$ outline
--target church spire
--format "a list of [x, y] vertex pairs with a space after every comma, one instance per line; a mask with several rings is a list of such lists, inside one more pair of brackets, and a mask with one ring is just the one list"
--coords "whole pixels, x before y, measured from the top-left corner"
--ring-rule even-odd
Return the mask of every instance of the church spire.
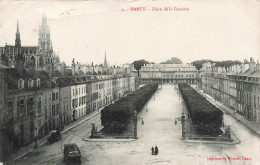
[[17, 29], [16, 34], [19, 33], [19, 23], [17, 19]]
[[19, 29], [19, 23], [17, 20], [17, 25], [16, 36], [15, 43], [15, 47], [20, 48], [21, 46], [20, 34]]
[[108, 66], [106, 56], [106, 49], [105, 51], [105, 56], [104, 63], [104, 67], [107, 67]]
[[47, 19], [45, 13], [43, 13], [42, 21], [42, 25], [47, 25]]

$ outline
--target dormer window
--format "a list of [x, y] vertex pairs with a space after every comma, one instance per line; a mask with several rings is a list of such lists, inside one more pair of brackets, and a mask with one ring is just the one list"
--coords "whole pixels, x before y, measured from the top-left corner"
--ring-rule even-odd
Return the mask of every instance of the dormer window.
[[40, 79], [38, 77], [36, 81], [36, 86], [39, 87], [40, 87]]
[[22, 79], [18, 80], [18, 87], [19, 89], [23, 89], [24, 87], [24, 81], [25, 80]]
[[33, 86], [33, 81], [34, 80], [30, 79], [28, 81], [28, 88], [32, 88]]

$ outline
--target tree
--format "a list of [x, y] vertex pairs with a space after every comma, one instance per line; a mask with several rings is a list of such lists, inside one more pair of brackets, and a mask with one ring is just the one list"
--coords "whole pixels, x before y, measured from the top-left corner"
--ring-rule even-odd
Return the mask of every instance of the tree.
[[236, 61], [229, 60], [223, 61], [214, 61], [206, 59], [206, 60], [205, 59], [201, 60], [198, 60], [191, 63], [199, 70], [201, 69], [203, 64], [208, 62], [215, 63], [217, 64], [214, 66], [218, 67], [218, 66], [227, 68], [233, 65], [237, 64], [241, 64], [241, 62], [236, 60]]
[[134, 68], [138, 71], [138, 77], [139, 75], [139, 71], [142, 65], [143, 67], [145, 64], [149, 64], [149, 62], [143, 59], [135, 61], [131, 64], [134, 64]]
[[179, 59], [175, 57], [172, 57], [172, 58], [166, 61], [167, 62], [163, 62], [160, 64], [182, 64], [183, 62]]
[[201, 60], [197, 60], [191, 63], [199, 70], [202, 68], [202, 64], [209, 62], [213, 63], [213, 61], [208, 59], [205, 59]]

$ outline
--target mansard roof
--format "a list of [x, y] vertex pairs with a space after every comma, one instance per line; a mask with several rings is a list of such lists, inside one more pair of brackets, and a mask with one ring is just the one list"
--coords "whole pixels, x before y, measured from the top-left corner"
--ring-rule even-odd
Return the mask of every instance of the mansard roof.
[[[23, 70], [21, 75], [17, 73], [16, 69], [12, 68], [7, 70], [6, 70], [5, 74], [4, 79], [7, 84], [9, 90], [14, 90], [18, 89], [18, 80], [23, 79], [21, 80], [25, 80], [26, 83], [27, 81], [32, 77], [25, 71], [27, 70]], [[28, 89], [27, 83], [24, 84], [24, 85], [25, 90], [27, 87]]]
[[249, 76], [255, 71], [253, 71], [249, 69], [248, 69], [241, 75], [245, 76]]
[[72, 84], [73, 82], [71, 78], [67, 77], [59, 77], [58, 80], [58, 84], [61, 86], [67, 86]]
[[61, 73], [57, 70], [54, 70], [53, 73], [53, 77], [62, 77]]
[[177, 67], [193, 67], [191, 68], [196, 67], [189, 64], [148, 64], [142, 67], [167, 67], [165, 68], [170, 67], [168, 68]]
[[80, 76], [84, 76], [85, 75], [82, 71], [78, 71], [80, 72], [76, 75]]
[[66, 69], [65, 76], [74, 76], [72, 74], [72, 70], [70, 69]]
[[36, 70], [35, 73], [35, 77], [37, 77], [43, 79], [49, 79], [50, 78], [46, 72], [42, 70]]
[[260, 77], [260, 71], [256, 71], [254, 72], [249, 76], [256, 77]]
[[6, 69], [11, 68], [4, 65], [0, 64], [0, 69]]

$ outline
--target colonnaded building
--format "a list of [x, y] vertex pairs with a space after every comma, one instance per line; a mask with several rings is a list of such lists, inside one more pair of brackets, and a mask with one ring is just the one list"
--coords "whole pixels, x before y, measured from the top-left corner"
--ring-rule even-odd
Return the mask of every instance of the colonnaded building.
[[195, 66], [188, 64], [148, 64], [146, 65], [141, 67], [140, 72], [140, 79], [142, 84], [145, 84], [151, 82], [156, 82], [166, 84], [176, 84], [179, 82], [186, 82], [190, 84], [196, 84], [197, 74], [197, 70]]

